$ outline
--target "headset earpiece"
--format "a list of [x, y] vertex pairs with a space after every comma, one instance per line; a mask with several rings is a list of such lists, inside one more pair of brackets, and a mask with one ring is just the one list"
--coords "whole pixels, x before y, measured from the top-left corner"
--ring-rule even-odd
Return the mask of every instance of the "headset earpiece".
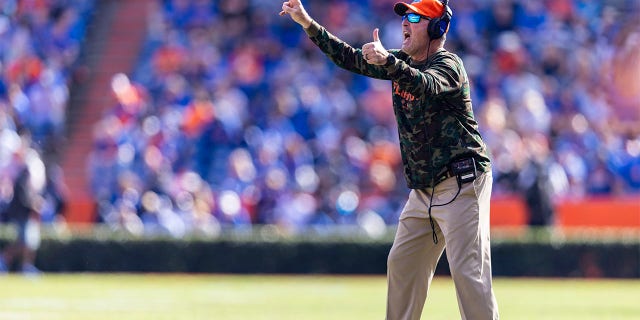
[[442, 0], [444, 7], [444, 11], [441, 17], [435, 18], [429, 21], [428, 28], [428, 34], [431, 40], [435, 40], [441, 38], [447, 32], [452, 16], [452, 12], [448, 4], [448, 0]]

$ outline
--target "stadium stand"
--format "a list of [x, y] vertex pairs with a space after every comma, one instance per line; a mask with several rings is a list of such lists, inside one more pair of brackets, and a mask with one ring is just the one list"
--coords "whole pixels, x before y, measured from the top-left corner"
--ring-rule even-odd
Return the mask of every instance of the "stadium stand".
[[[137, 230], [161, 230], [177, 236], [193, 228], [211, 229], [216, 224], [239, 227], [257, 223], [275, 224], [294, 230], [308, 226], [355, 224], [371, 227], [394, 223], [405, 194], [389, 93], [391, 84], [355, 76], [336, 69], [291, 21], [279, 18], [272, 2], [244, 0], [198, 1], [159, 1], [149, 15], [147, 40], [134, 76], [119, 75], [130, 101], [121, 100], [98, 122], [92, 158], [94, 196], [99, 204], [99, 220], [120, 225], [125, 220]], [[525, 206], [547, 201], [548, 208], [536, 207], [534, 212], [551, 211], [535, 221], [523, 218], [525, 223], [551, 224], [563, 198], [588, 200], [596, 196], [625, 197], [632, 213], [640, 191], [639, 85], [621, 61], [639, 58], [638, 2], [628, 1], [604, 2], [570, 1], [537, 2], [513, 0], [483, 1], [460, 0], [451, 2], [455, 15], [446, 45], [462, 55], [472, 79], [475, 106], [483, 132], [494, 156], [495, 198], [517, 196]], [[372, 28], [381, 26], [382, 42], [389, 48], [400, 42], [399, 21], [390, 9], [395, 1], [341, 1], [305, 1], [310, 12], [329, 30], [357, 47], [369, 40]]]
[[68, 207], [69, 218], [75, 222], [94, 222], [92, 214], [95, 210], [95, 201], [91, 198], [89, 173], [87, 169], [88, 156], [93, 148], [93, 133], [95, 125], [106, 111], [118, 101], [111, 90], [111, 78], [117, 72], [132, 72], [146, 33], [146, 22], [144, 18], [150, 0], [123, 1], [98, 0], [95, 4], [94, 14], [78, 66], [78, 75], [70, 102], [70, 120], [67, 130], [68, 141], [65, 148], [62, 166], [66, 174], [66, 181], [70, 190], [69, 209]]
[[61, 150], [66, 142], [68, 107], [71, 85], [74, 81], [76, 64], [86, 29], [94, 4], [93, 0], [47, 1], [19, 1], [11, 0], [0, 3], [0, 76], [0, 191], [0, 213], [12, 199], [12, 186], [23, 167], [28, 167], [31, 174], [31, 183], [40, 197], [38, 208], [43, 221], [51, 221], [59, 217], [64, 207], [66, 191], [62, 171], [59, 162], [62, 157]]
[[[336, 69], [291, 21], [278, 16], [280, 2], [253, 0], [173, 0], [139, 1], [115, 1], [119, 6], [107, 26], [123, 28], [105, 42], [109, 44], [135, 30], [146, 32], [146, 40], [111, 50], [113, 54], [128, 54], [103, 65], [100, 82], [89, 82], [93, 98], [103, 98], [90, 114], [85, 109], [71, 122], [69, 152], [65, 164], [71, 194], [82, 193], [79, 221], [99, 221], [137, 233], [166, 233], [177, 237], [196, 229], [209, 234], [222, 227], [245, 228], [257, 223], [276, 224], [293, 231], [310, 226], [360, 225], [373, 231], [394, 223], [407, 194], [401, 170], [388, 83], [356, 76]], [[640, 227], [640, 204], [640, 83], [637, 78], [640, 56], [640, 27], [637, 22], [640, 6], [637, 1], [592, 1], [458, 0], [450, 2], [455, 14], [446, 45], [461, 55], [471, 78], [474, 103], [482, 133], [490, 147], [494, 162], [494, 197], [498, 215], [494, 222], [549, 224], [575, 216], [574, 202], [614, 201], [624, 208], [622, 220]], [[313, 16], [333, 33], [357, 47], [370, 40], [372, 28], [380, 26], [382, 43], [390, 49], [400, 44], [400, 22], [391, 9], [396, 0], [310, 0], [304, 2]], [[550, 212], [531, 222], [526, 207], [544, 202], [549, 205], [534, 212]], [[24, 99], [18, 94], [10, 106], [19, 112]], [[53, 115], [32, 121], [62, 123]], [[46, 126], [38, 126], [35, 135], [42, 135]], [[12, 87], [3, 82], [7, 98]], [[7, 63], [3, 59], [3, 73], [7, 79]]]

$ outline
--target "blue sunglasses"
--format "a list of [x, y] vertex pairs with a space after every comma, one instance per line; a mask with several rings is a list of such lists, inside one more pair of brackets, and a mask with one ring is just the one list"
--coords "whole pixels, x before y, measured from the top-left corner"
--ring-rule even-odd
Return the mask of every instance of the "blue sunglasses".
[[419, 23], [421, 19], [431, 20], [428, 17], [424, 16], [414, 13], [409, 13], [402, 16], [402, 21], [407, 20], [411, 23]]

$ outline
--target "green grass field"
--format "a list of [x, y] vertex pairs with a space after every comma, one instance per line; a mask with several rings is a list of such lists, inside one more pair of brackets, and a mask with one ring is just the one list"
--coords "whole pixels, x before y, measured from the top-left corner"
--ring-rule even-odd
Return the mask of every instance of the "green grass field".
[[[117, 319], [190, 319], [253, 320], [384, 319], [386, 281], [384, 277], [287, 276], [168, 275], [111, 275], [79, 274], [75, 275], [45, 275], [37, 277], [25, 277], [17, 275], [0, 276], [0, 319]], [[617, 319], [640, 319], [640, 280], [619, 280], [514, 279], [499, 278], [494, 281], [502, 319]], [[453, 284], [448, 277], [439, 277], [434, 280], [422, 319], [459, 319]]]

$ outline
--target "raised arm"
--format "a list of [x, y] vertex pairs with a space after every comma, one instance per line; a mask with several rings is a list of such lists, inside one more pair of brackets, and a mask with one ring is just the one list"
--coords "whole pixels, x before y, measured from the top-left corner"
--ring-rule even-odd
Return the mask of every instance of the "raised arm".
[[310, 17], [299, 0], [291, 0], [283, 2], [281, 16], [288, 14], [294, 21], [302, 26], [311, 39], [336, 65], [347, 70], [363, 75], [379, 79], [389, 79], [385, 64], [389, 53], [382, 45], [379, 39], [377, 27], [373, 33], [373, 41], [364, 45], [361, 49], [357, 49], [348, 44], [329, 32]]

